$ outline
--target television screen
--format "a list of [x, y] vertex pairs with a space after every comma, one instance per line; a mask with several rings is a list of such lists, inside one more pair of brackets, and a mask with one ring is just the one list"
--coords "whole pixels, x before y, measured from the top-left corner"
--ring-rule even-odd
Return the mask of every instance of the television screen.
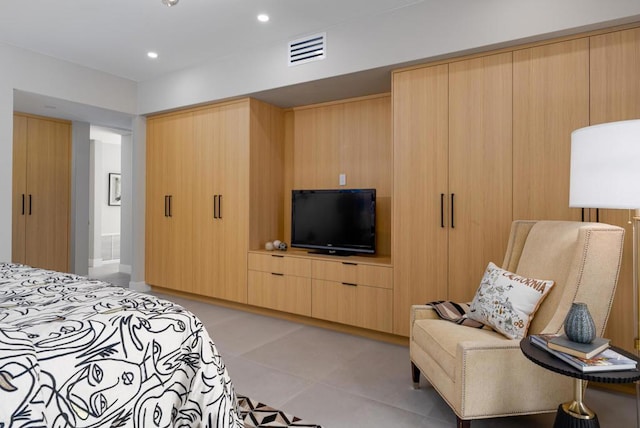
[[375, 189], [341, 189], [337, 190], [292, 190], [292, 198], [291, 247], [304, 248], [331, 254], [356, 253], [375, 253], [375, 213], [376, 193]]

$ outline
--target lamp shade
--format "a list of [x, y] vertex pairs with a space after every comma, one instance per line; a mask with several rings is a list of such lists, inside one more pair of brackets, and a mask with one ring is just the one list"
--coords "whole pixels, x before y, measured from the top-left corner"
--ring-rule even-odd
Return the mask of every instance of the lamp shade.
[[571, 137], [570, 196], [569, 207], [593, 208], [640, 209], [640, 119], [607, 123], [581, 128], [572, 132]]

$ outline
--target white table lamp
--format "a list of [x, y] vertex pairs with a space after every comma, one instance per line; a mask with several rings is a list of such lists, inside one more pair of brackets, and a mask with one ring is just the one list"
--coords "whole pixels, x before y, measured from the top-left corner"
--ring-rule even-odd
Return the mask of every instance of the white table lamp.
[[[638, 229], [637, 224], [640, 219], [640, 120], [628, 120], [591, 126], [575, 130], [571, 135], [570, 199], [569, 206], [583, 208], [631, 209], [636, 210], [632, 220], [633, 260], [633, 306], [635, 323], [634, 328], [634, 346], [636, 353], [640, 356], [640, 304], [638, 288]], [[640, 426], [640, 383], [636, 383], [637, 425]]]

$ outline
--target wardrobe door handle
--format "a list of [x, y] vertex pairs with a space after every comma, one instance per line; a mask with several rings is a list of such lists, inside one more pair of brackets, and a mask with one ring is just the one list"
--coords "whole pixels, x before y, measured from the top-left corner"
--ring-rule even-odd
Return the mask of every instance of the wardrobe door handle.
[[454, 198], [455, 194], [453, 193], [451, 193], [451, 227], [452, 229], [455, 228], [454, 219]]
[[274, 276], [284, 276], [284, 274], [282, 273], [278, 273], [272, 272], [271, 274]]
[[444, 199], [445, 195], [446, 194], [442, 193], [440, 195], [440, 212], [441, 228], [443, 228], [445, 227], [444, 220]]
[[28, 215], [32, 215], [32, 196], [33, 195], [29, 194], [29, 210]]
[[217, 213], [217, 195], [214, 195], [213, 198], [213, 218], [216, 219], [218, 218]]
[[600, 223], [598, 222], [600, 222], [599, 215], [599, 208], [597, 208], [596, 211], [596, 222]]
[[168, 195], [168, 217], [172, 217], [172, 195]]
[[584, 222], [585, 220], [585, 210], [583, 207], [581, 210], [581, 222]]
[[221, 208], [222, 204], [222, 194], [218, 195], [218, 218], [221, 219], [222, 219], [222, 212]]
[[167, 217], [168, 217], [168, 195], [165, 195], [164, 198], [164, 216]]
[[357, 285], [356, 283], [342, 282], [343, 285], [348, 286], [356, 287]]
[[22, 194], [22, 210], [21, 215], [25, 215], [25, 194]]

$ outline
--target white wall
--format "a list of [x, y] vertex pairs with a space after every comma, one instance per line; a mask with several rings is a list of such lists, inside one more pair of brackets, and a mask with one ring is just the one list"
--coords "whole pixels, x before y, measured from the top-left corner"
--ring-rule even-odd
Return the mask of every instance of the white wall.
[[102, 211], [101, 234], [119, 234], [121, 222], [121, 206], [108, 206], [109, 173], [116, 173], [121, 174], [121, 148], [120, 144], [102, 143], [102, 157], [100, 160], [100, 171], [96, 171], [98, 175], [96, 180], [100, 188], [101, 195], [97, 195]]
[[260, 46], [254, 50], [169, 74], [156, 79], [140, 83], [138, 87], [139, 112], [143, 114], [221, 99], [354, 72], [424, 59], [432, 59], [485, 48], [511, 44], [515, 41], [531, 40], [598, 27], [611, 26], [614, 20], [626, 23], [640, 18], [640, 0], [481, 0], [425, 0], [414, 5], [376, 16], [369, 16], [359, 21], [351, 21], [327, 29], [327, 59], [288, 68], [286, 61], [286, 40], [274, 45]]
[[[11, 201], [13, 88], [21, 90], [130, 114], [144, 114], [286, 86], [378, 67], [425, 59], [431, 59], [491, 47], [621, 23], [640, 20], [640, 0], [425, 0], [414, 5], [381, 15], [327, 29], [328, 54], [326, 60], [293, 67], [286, 67], [286, 40], [235, 56], [222, 59], [170, 74], [154, 80], [138, 83], [6, 45], [0, 45], [0, 200]], [[144, 157], [145, 119], [137, 116], [133, 122], [132, 143], [130, 149], [132, 172], [131, 250], [132, 268], [132, 284], [144, 286]], [[0, 204], [0, 260], [11, 260], [11, 204]]]
[[[136, 82], [120, 78], [10, 46], [0, 44], [0, 200], [10, 201], [12, 191], [12, 170], [13, 90], [18, 89], [34, 93], [63, 99], [135, 115], [137, 109], [136, 100]], [[11, 260], [11, 204], [0, 204], [0, 260], [4, 261]]]
[[[133, 228], [132, 224], [133, 216], [133, 195], [132, 191], [133, 173], [133, 134], [122, 135], [121, 148], [122, 191], [121, 221], [120, 260], [119, 272], [131, 273], [132, 269], [132, 246]], [[144, 200], [144, 191], [140, 195], [140, 199]], [[144, 242], [144, 233], [141, 241]]]
[[89, 229], [89, 220], [90, 206], [89, 202], [90, 190], [90, 146], [89, 142], [90, 134], [90, 127], [88, 123], [73, 121], [72, 126], [72, 201], [70, 222], [71, 226], [70, 241], [70, 268], [72, 272], [83, 275], [88, 275]]
[[90, 135], [91, 139], [91, 154], [90, 158], [91, 172], [90, 212], [90, 232], [88, 262], [91, 267], [99, 266], [104, 258], [102, 252], [103, 245], [109, 245], [110, 240], [104, 236], [109, 235], [121, 235], [121, 206], [113, 206], [108, 204], [109, 186], [109, 174], [114, 173], [121, 174], [121, 135], [102, 128], [91, 127]]

